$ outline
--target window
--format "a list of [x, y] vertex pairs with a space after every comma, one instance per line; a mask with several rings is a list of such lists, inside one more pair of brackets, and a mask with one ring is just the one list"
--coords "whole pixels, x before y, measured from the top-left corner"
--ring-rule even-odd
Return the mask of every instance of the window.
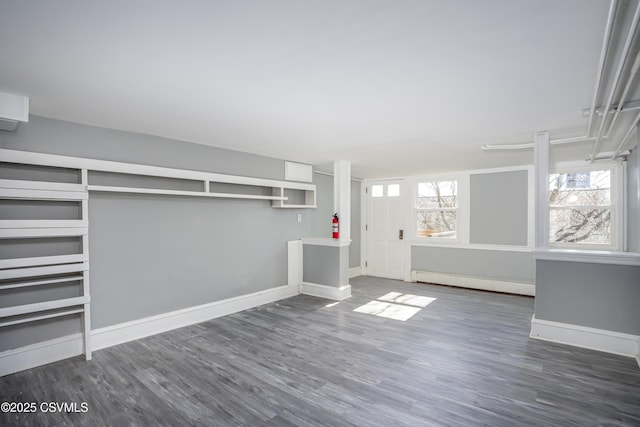
[[400, 184], [386, 184], [388, 185], [380, 184], [375, 184], [377, 185], [372, 185], [371, 190], [371, 197], [376, 198], [380, 198], [385, 197], [385, 185], [386, 187], [386, 197], [400, 197]]
[[417, 237], [431, 237], [456, 238], [457, 233], [458, 183], [453, 181], [423, 182], [419, 183], [416, 203]]
[[599, 166], [591, 170], [576, 171], [550, 174], [549, 185], [549, 204], [550, 208], [549, 217], [549, 236], [550, 244], [554, 245], [577, 246], [585, 248], [589, 245], [615, 247], [617, 242], [616, 224], [617, 224], [615, 200], [612, 190], [615, 186], [614, 179], [614, 170], [610, 167]]
[[399, 197], [400, 195], [400, 184], [390, 184], [388, 185], [387, 186], [387, 196], [390, 197]]

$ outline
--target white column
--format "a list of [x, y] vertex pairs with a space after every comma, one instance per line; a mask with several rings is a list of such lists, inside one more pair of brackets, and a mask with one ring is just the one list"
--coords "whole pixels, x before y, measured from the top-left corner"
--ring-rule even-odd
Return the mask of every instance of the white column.
[[342, 160], [334, 162], [334, 212], [338, 213], [340, 224], [340, 242], [349, 242], [351, 238], [351, 229], [350, 231], [351, 215], [350, 209], [351, 201], [351, 162]]
[[535, 250], [546, 250], [549, 246], [549, 131], [534, 133], [534, 166], [535, 188]]

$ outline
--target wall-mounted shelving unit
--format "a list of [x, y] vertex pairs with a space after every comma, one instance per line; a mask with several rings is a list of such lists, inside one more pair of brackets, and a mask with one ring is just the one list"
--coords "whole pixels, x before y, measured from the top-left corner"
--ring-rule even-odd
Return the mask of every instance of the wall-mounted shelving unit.
[[[26, 304], [0, 307], [0, 327], [4, 327], [59, 317], [80, 314], [84, 338], [84, 352], [87, 360], [91, 358], [90, 331], [89, 243], [89, 224], [88, 213], [89, 193], [94, 192], [145, 194], [188, 197], [218, 198], [271, 201], [273, 208], [316, 208], [316, 189], [315, 184], [274, 180], [161, 167], [10, 150], [0, 149], [0, 163], [14, 164], [19, 166], [52, 168], [58, 170], [69, 170], [80, 176], [77, 183], [10, 179], [0, 179], [0, 200], [39, 202], [45, 205], [49, 202], [77, 203], [80, 207], [79, 219], [23, 219], [19, 217], [0, 218], [0, 241], [22, 241], [26, 239], [37, 239], [78, 238], [81, 245], [81, 253], [27, 257], [11, 257], [7, 250], [0, 262], [0, 292], [25, 288], [36, 289], [40, 287], [80, 284], [80, 296], [34, 302]], [[114, 179], [123, 185], [105, 184], [104, 176]], [[168, 182], [175, 188], [162, 188], [162, 184]], [[190, 189], [176, 189], [184, 186]]]
[[[276, 208], [316, 208], [316, 195], [315, 188], [311, 190], [305, 189], [293, 189], [290, 187], [280, 187], [276, 188], [273, 188], [273, 196], [272, 206]], [[296, 192], [299, 200], [298, 202], [290, 202], [294, 197], [287, 196], [287, 192]]]
[[[315, 208], [316, 192], [316, 186], [313, 184], [213, 173], [118, 162], [62, 156], [56, 155], [0, 149], [0, 162], [56, 167], [101, 172], [146, 178], [151, 177], [200, 182], [202, 187], [196, 191], [189, 191], [170, 189], [129, 186], [100, 185], [91, 182], [91, 177], [85, 185], [64, 184], [68, 190], [113, 192], [194, 197], [226, 198], [255, 200], [271, 200], [273, 208]], [[210, 189], [213, 183], [231, 184], [240, 187], [260, 187], [272, 190], [270, 194], [253, 194], [249, 192], [244, 193], [240, 190], [232, 192], [212, 192]], [[304, 202], [290, 205], [286, 203], [289, 197], [284, 194], [288, 191], [295, 191], [304, 192]], [[42, 192], [53, 187], [46, 186], [37, 190]]]
[[31, 181], [4, 179], [0, 180], [0, 200], [34, 201], [42, 203], [44, 208], [47, 202], [71, 202], [80, 204], [80, 219], [0, 219], [0, 240], [22, 241], [32, 239], [53, 239], [63, 237], [75, 237], [80, 239], [81, 252], [76, 254], [55, 255], [0, 259], [0, 291], [17, 290], [23, 288], [45, 287], [49, 285], [71, 284], [76, 282], [80, 284], [80, 296], [54, 299], [4, 307], [0, 308], [0, 327], [5, 327], [60, 317], [79, 314], [81, 319], [84, 338], [84, 353], [87, 360], [91, 359], [90, 332], [90, 305], [88, 235], [88, 211], [87, 170], [81, 170], [81, 183], [77, 184], [54, 182]]

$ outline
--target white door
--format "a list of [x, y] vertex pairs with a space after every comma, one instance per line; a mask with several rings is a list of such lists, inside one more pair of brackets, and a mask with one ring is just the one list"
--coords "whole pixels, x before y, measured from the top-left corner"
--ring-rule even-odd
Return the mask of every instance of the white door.
[[366, 266], [367, 275], [389, 278], [402, 279], [403, 275], [404, 252], [403, 248], [404, 228], [402, 222], [402, 187], [399, 181], [375, 181], [367, 183], [367, 223], [365, 228], [367, 253]]

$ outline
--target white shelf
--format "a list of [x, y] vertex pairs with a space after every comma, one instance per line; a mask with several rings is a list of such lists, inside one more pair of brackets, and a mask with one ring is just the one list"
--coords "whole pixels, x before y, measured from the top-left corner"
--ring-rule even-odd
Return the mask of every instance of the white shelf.
[[67, 310], [58, 312], [29, 317], [30, 318], [17, 319], [1, 322], [0, 323], [0, 327], [2, 327], [42, 320], [74, 314], [84, 313], [84, 308], [79, 308], [77, 309]]
[[76, 201], [87, 200], [88, 196], [86, 192], [43, 189], [29, 189], [9, 188], [0, 186], [0, 199], [33, 200], [51, 200]]
[[16, 283], [8, 283], [0, 284], [0, 290], [12, 289], [17, 288], [22, 288], [36, 286], [41, 286], [50, 284], [54, 284], [79, 281], [83, 280], [83, 276], [79, 275], [70, 276], [61, 278], [39, 280], [31, 281], [27, 281]]
[[285, 197], [259, 195], [228, 193], [216, 193], [200, 191], [187, 191], [175, 190], [155, 189], [130, 187], [102, 186], [98, 185], [88, 185], [88, 191], [114, 192], [119, 193], [151, 194], [196, 197], [223, 198], [241, 199], [264, 200], [276, 200], [281, 201], [288, 199]]
[[84, 228], [88, 227], [87, 221], [83, 220], [0, 220], [0, 229], [23, 229], [66, 228]]
[[76, 297], [29, 304], [0, 308], [0, 318], [16, 316], [35, 313], [43, 311], [82, 305], [89, 303], [91, 299], [87, 296], [83, 296], [79, 297]]
[[5, 188], [14, 189], [37, 190], [51, 190], [69, 192], [86, 192], [86, 186], [82, 184], [45, 181], [22, 180], [4, 179], [0, 179], [0, 187]]
[[84, 254], [73, 254], [69, 255], [49, 256], [6, 259], [0, 259], [0, 269], [5, 269], [40, 266], [45, 266], [59, 264], [65, 264], [78, 263], [88, 261], [88, 257]]
[[[272, 195], [277, 196], [284, 198], [283, 200], [276, 200], [272, 202], [272, 207], [280, 209], [297, 209], [316, 208], [316, 193], [315, 189], [311, 190], [303, 189], [298, 189], [283, 187], [274, 187], [272, 190]], [[285, 190], [304, 191], [304, 204], [294, 203], [296, 204], [288, 204], [284, 202], [289, 198], [285, 196]]]
[[[87, 190], [88, 172], [85, 168], [80, 171], [81, 183], [69, 183], [17, 180], [0, 179], [0, 199], [8, 200], [41, 201], [70, 201], [78, 203], [81, 219], [0, 219], [0, 239], [27, 239], [65, 237], [80, 237], [82, 241], [82, 253], [74, 254], [0, 259], [0, 280], [13, 282], [0, 283], [0, 290], [17, 289], [52, 284], [81, 283], [81, 297], [42, 301], [34, 303], [0, 308], [0, 318], [9, 318], [0, 322], [0, 327], [8, 326], [75, 314], [81, 314], [84, 343], [84, 352], [87, 360], [91, 359], [90, 334], [90, 312], [88, 234], [88, 204], [89, 194]], [[49, 165], [45, 163], [35, 163], [28, 160], [39, 157], [34, 153], [11, 152], [11, 150], [0, 150], [2, 161], [24, 164]], [[65, 277], [45, 277], [51, 275], [68, 275]], [[44, 208], [47, 203], [40, 203]]]
[[40, 267], [22, 268], [0, 270], [0, 280], [18, 279], [41, 276], [61, 274], [89, 271], [89, 262], [83, 262], [83, 263], [65, 264], [45, 266]]
[[62, 237], [73, 237], [88, 235], [88, 227], [82, 227], [78, 228], [74, 227], [68, 228], [34, 228], [0, 229], [0, 239], [31, 238]]
[[171, 178], [208, 182], [236, 184], [273, 188], [283, 188], [295, 190], [302, 190], [312, 192], [315, 196], [316, 186], [312, 184], [260, 178], [213, 173], [209, 172], [188, 170], [119, 162], [90, 159], [4, 149], [0, 149], [0, 157], [4, 162], [36, 165], [84, 170], [153, 177]]

